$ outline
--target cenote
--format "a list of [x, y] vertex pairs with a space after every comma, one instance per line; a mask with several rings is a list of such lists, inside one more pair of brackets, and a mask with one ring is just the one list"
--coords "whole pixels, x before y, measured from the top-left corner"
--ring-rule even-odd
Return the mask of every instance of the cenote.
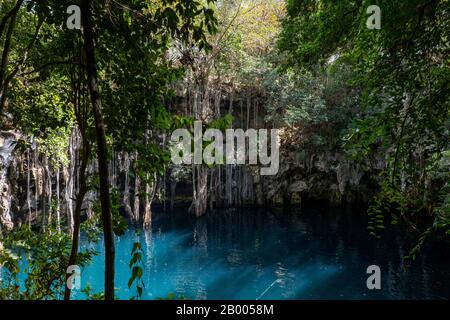
[[[135, 288], [128, 289], [130, 252], [134, 243], [139, 239], [143, 247], [143, 278], [145, 285], [142, 299], [158, 299], [170, 295], [192, 299], [372, 299], [448, 299], [450, 295], [450, 253], [447, 246], [436, 244], [424, 247], [420, 255], [413, 261], [404, 258], [413, 243], [402, 225], [388, 226], [380, 240], [373, 239], [368, 233], [364, 214], [316, 206], [303, 210], [293, 210], [289, 213], [243, 209], [237, 210], [216, 210], [199, 219], [191, 217], [183, 209], [170, 213], [155, 213], [151, 231], [143, 232], [138, 236], [132, 228], [122, 236], [116, 238], [116, 296], [121, 299], [128, 299], [135, 294]], [[101, 240], [96, 246], [99, 252], [90, 265], [84, 268], [81, 275], [82, 288], [89, 284], [95, 293], [103, 290], [104, 268]], [[381, 268], [381, 290], [368, 290], [366, 268], [375, 264]], [[85, 294], [78, 291], [74, 295], [74, 299], [86, 299]]]

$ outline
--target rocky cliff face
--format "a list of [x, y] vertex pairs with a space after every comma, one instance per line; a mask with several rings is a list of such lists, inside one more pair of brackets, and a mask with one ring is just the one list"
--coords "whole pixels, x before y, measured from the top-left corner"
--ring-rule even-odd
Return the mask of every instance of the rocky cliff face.
[[[40, 151], [40, 146], [35, 143], [30, 143], [30, 138], [15, 131], [0, 131], [0, 230], [10, 230], [23, 224], [53, 225], [60, 229], [72, 230], [75, 201], [79, 190], [80, 172], [80, 138], [78, 132], [74, 130], [70, 138], [67, 152], [68, 162], [65, 166], [52, 164], [48, 156]], [[152, 200], [147, 197], [139, 197], [139, 181], [136, 177], [134, 163], [130, 160], [137, 161], [129, 155], [122, 152], [113, 152], [113, 157], [110, 163], [110, 174], [111, 188], [117, 190], [120, 197], [121, 205], [125, 208], [138, 220], [139, 216]], [[99, 199], [96, 191], [93, 187], [84, 198], [82, 209], [82, 214], [88, 218], [94, 215], [94, 203]], [[96, 160], [89, 164], [87, 171], [89, 176], [94, 176], [97, 169]], [[129, 208], [133, 198], [133, 210]], [[146, 184], [142, 185], [148, 190]]]
[[[222, 165], [207, 169], [207, 182], [208, 202], [204, 204], [210, 208], [272, 205], [276, 206], [296, 204], [309, 200], [321, 200], [336, 205], [347, 203], [367, 203], [377, 186], [376, 172], [386, 166], [382, 158], [370, 160], [357, 164], [349, 160], [340, 152], [331, 150], [312, 153], [303, 150], [289, 151], [283, 150], [281, 154], [279, 172], [273, 176], [261, 176], [259, 167], [253, 166]], [[66, 168], [52, 168], [45, 156], [39, 153], [39, 146], [24, 148], [17, 148], [19, 143], [27, 139], [16, 131], [1, 131], [0, 136], [0, 228], [9, 230], [23, 223], [48, 223], [57, 221], [57, 226], [65, 224], [70, 230], [73, 224], [72, 214], [78, 187], [79, 140], [74, 132], [70, 140], [68, 153], [69, 163]], [[138, 196], [144, 188], [136, 178], [134, 162], [137, 156], [124, 154], [123, 152], [113, 152], [113, 157], [110, 163], [110, 176], [111, 186], [119, 192], [124, 214], [132, 220], [139, 221], [144, 210], [149, 211], [153, 200]], [[191, 166], [184, 166], [182, 174], [177, 175], [174, 166], [170, 166], [165, 176], [158, 179], [150, 194], [156, 197], [155, 203], [168, 201], [172, 207], [174, 201], [187, 202], [192, 201], [194, 193]], [[90, 218], [93, 214], [93, 205], [97, 197], [95, 190], [88, 192], [82, 211]], [[93, 162], [87, 170], [91, 176], [96, 170], [96, 166]]]
[[13, 178], [16, 174], [16, 160], [14, 156], [14, 149], [19, 137], [19, 133], [7, 131], [9, 132], [1, 132], [0, 137], [0, 228], [3, 227], [9, 230], [13, 228], [14, 225], [11, 210], [11, 205], [14, 197], [13, 190]]
[[300, 161], [294, 154], [283, 155], [280, 161], [280, 168], [279, 172], [276, 176], [267, 178], [267, 198], [278, 204], [288, 201], [290, 203], [297, 203], [303, 200], [319, 200], [326, 201], [332, 204], [337, 205], [345, 203], [366, 203], [376, 187], [373, 177], [377, 170], [383, 169], [384, 165], [384, 159], [377, 159], [359, 164], [352, 163], [342, 153], [330, 151], [316, 154], [305, 154]]

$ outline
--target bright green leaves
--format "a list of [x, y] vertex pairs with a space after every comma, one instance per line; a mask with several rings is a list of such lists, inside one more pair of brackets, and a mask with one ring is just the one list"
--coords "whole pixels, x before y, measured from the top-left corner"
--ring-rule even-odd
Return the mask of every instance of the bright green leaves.
[[[217, 25], [218, 21], [215, 15], [215, 13], [213, 9], [209, 8], [204, 8], [203, 10], [203, 14], [205, 18], [205, 24], [208, 31], [208, 32], [212, 34], [216, 32], [217, 30]], [[214, 1], [208, 1], [211, 3]]]
[[207, 129], [217, 129], [223, 131], [221, 132], [225, 132], [225, 130], [231, 128], [234, 118], [231, 114], [228, 114], [224, 116], [213, 120], [207, 125]]
[[166, 30], [174, 39], [182, 41], [189, 45], [196, 45], [201, 49], [207, 49], [211, 47], [206, 38], [206, 32], [213, 33], [217, 27], [217, 20], [214, 14], [214, 10], [210, 7], [215, 1], [208, 1], [206, 5], [196, 1], [185, 1], [163, 0], [156, 9], [149, 8], [149, 13], [151, 16], [153, 31], [160, 30]]
[[[287, 0], [288, 15], [284, 21], [279, 47], [287, 55], [288, 65], [301, 72], [305, 68], [314, 72], [344, 62], [351, 67], [353, 76], [345, 82], [356, 89], [358, 108], [354, 108], [353, 123], [343, 130], [343, 148], [354, 162], [378, 162], [377, 170], [382, 170], [382, 177], [377, 180], [381, 188], [380, 194], [374, 199], [370, 209], [370, 231], [376, 233], [384, 224], [379, 212], [402, 215], [407, 218], [405, 209], [412, 215], [421, 210], [433, 211], [437, 215], [446, 209], [445, 198], [437, 195], [436, 190], [443, 188], [448, 180], [431, 177], [429, 170], [436, 165], [440, 154], [450, 148], [449, 142], [450, 104], [448, 85], [450, 72], [448, 58], [450, 51], [448, 36], [450, 32], [450, 11], [447, 1], [408, 0], [371, 2], [367, 1], [309, 1]], [[376, 3], [381, 9], [381, 30], [372, 30], [366, 27], [367, 14], [366, 9]], [[394, 225], [399, 220], [394, 218]]]
[[267, 108], [268, 112], [267, 120], [272, 121], [279, 125], [294, 126], [301, 123], [319, 123], [327, 120], [327, 116], [325, 112], [325, 102], [323, 99], [323, 86], [319, 79], [312, 76], [310, 74], [298, 75], [292, 71], [288, 71], [281, 73], [274, 71], [273, 74], [269, 75], [265, 82], [268, 91], [269, 99]]
[[142, 263], [143, 251], [142, 246], [140, 242], [134, 242], [131, 253], [131, 258], [129, 263], [129, 267], [131, 271], [131, 276], [128, 282], [128, 288], [131, 288], [134, 282], [136, 285], [136, 296], [131, 297], [131, 300], [141, 299], [145, 285], [142, 279], [143, 273]]
[[361, 10], [361, 3], [353, 1], [305, 1], [287, 0], [288, 14], [283, 23], [283, 30], [280, 38], [279, 45], [280, 49], [290, 53], [290, 60], [293, 65], [312, 66], [318, 62], [325, 63], [339, 48], [343, 47], [351, 34], [355, 33], [355, 29], [359, 27], [360, 23], [357, 17]]
[[408, 203], [408, 198], [396, 187], [392, 185], [386, 177], [384, 177], [385, 173], [381, 172], [380, 177], [382, 180], [381, 185], [381, 189], [370, 202], [368, 212], [367, 211], [369, 219], [367, 228], [372, 236], [378, 238], [382, 230], [386, 227], [385, 220], [385, 215], [390, 213], [390, 221], [391, 225], [397, 225], [401, 218], [409, 223], [410, 216], [413, 211], [410, 203]]
[[203, 49], [209, 47], [206, 37], [208, 31], [214, 31], [217, 20], [212, 9], [212, 2], [166, 0], [151, 2], [138, 0], [134, 1], [120, 1], [121, 5], [113, 2], [108, 9], [116, 14], [109, 16], [101, 15], [97, 24], [101, 26], [98, 30], [97, 45], [103, 104], [103, 112], [107, 130], [108, 140], [115, 151], [137, 152], [136, 173], [141, 179], [145, 180], [164, 173], [170, 160], [169, 154], [154, 142], [155, 137], [172, 128], [173, 121], [167, 109], [167, 103], [173, 94], [170, 86], [183, 75], [177, 62], [166, 59], [167, 53], [174, 44]]
[[121, 236], [122, 235], [127, 231], [128, 227], [127, 221], [125, 219], [121, 214], [120, 211], [121, 206], [122, 208], [122, 199], [120, 194], [117, 189], [113, 189], [110, 193], [111, 201], [112, 222], [113, 226], [112, 227], [113, 231], [117, 236]]
[[367, 159], [370, 159], [377, 150], [382, 142], [387, 143], [383, 139], [386, 133], [386, 129], [382, 122], [381, 124], [376, 117], [367, 117], [366, 119], [356, 120], [352, 126], [344, 131], [345, 133], [342, 138], [342, 145], [343, 149], [350, 158], [355, 161], [362, 162]]
[[16, 106], [21, 105], [20, 108], [15, 108], [12, 110], [15, 117], [24, 133], [34, 137], [36, 142], [39, 144], [40, 152], [48, 156], [53, 166], [66, 165], [68, 161], [66, 151], [68, 147], [69, 138], [74, 124], [74, 116], [72, 108], [67, 107], [67, 98], [59, 92], [60, 88], [56, 83], [55, 77], [45, 86], [32, 87], [25, 91], [21, 91], [21, 95], [15, 102]]
[[[124, 234], [128, 229], [128, 224], [125, 218], [121, 214], [120, 210], [122, 206], [122, 199], [120, 194], [118, 190], [112, 188], [110, 191], [111, 204], [112, 224], [112, 228], [115, 235], [120, 236]], [[97, 241], [103, 229], [101, 218], [101, 204], [99, 199], [93, 202], [93, 206], [92, 208], [95, 215], [92, 218], [82, 225], [82, 229], [89, 232], [88, 238], [92, 241]], [[97, 174], [94, 177], [94, 181], [92, 181], [92, 188], [97, 189], [99, 188], [99, 183]]]
[[154, 174], [163, 175], [170, 161], [170, 154], [167, 150], [163, 149], [158, 145], [154, 143], [146, 143], [148, 144], [143, 144], [137, 148], [139, 155], [136, 164], [137, 173], [143, 182], [150, 182]]
[[162, 16], [164, 16], [166, 21], [167, 26], [171, 29], [174, 30], [177, 28], [179, 21], [180, 21], [178, 16], [174, 10], [172, 8], [168, 7], [169, 8], [165, 8], [162, 12]]
[[174, 115], [173, 119], [172, 130], [174, 130], [184, 128], [188, 128], [194, 125], [194, 123], [195, 119], [192, 117], [187, 117], [178, 115]]
[[[60, 299], [64, 292], [66, 281], [66, 272], [71, 246], [71, 240], [69, 235], [64, 233], [59, 233], [53, 228], [47, 225], [47, 231], [41, 234], [32, 230], [27, 226], [23, 226], [3, 239], [4, 250], [0, 250], [0, 264], [10, 272], [9, 276], [2, 279], [2, 285], [0, 288], [0, 299], [24, 300]], [[96, 252], [88, 249], [83, 251], [78, 254], [77, 265], [81, 267], [89, 263]], [[18, 275], [20, 272], [27, 275], [22, 287]], [[26, 257], [27, 264], [18, 263], [18, 257]]]

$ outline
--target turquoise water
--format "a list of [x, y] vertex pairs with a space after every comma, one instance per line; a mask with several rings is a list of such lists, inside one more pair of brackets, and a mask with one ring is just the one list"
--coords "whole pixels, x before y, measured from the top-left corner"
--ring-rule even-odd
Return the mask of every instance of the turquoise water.
[[[425, 247], [423, 254], [412, 263], [401, 258], [408, 253], [411, 243], [401, 226], [389, 227], [381, 240], [375, 241], [367, 233], [363, 214], [347, 213], [318, 207], [302, 211], [294, 210], [288, 214], [250, 210], [219, 210], [199, 219], [191, 218], [184, 209], [174, 213], [155, 214], [152, 231], [139, 235], [144, 251], [144, 299], [154, 299], [166, 296], [170, 293], [192, 299], [422, 299], [430, 298], [447, 300], [450, 296], [450, 251], [448, 246], [435, 244], [430, 248]], [[117, 296], [122, 299], [128, 299], [136, 293], [127, 286], [131, 273], [128, 265], [133, 244], [137, 239], [134, 231], [130, 230], [123, 236], [116, 239], [116, 278]], [[103, 289], [104, 260], [101, 252], [89, 266], [82, 271], [82, 287], [89, 283], [97, 293]], [[381, 268], [381, 290], [371, 291], [366, 288], [367, 267], [374, 264]], [[75, 298], [82, 299], [86, 297], [82, 293], [76, 293]], [[103, 242], [97, 244], [97, 250], [102, 251]]]

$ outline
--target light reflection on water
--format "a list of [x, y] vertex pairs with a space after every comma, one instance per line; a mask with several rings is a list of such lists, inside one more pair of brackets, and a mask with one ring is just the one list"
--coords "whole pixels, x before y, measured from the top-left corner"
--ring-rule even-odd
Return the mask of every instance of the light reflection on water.
[[[139, 236], [144, 252], [144, 299], [155, 299], [172, 293], [192, 299], [359, 299], [449, 298], [450, 270], [449, 250], [440, 248], [438, 252], [424, 253], [415, 263], [406, 263], [402, 258], [408, 251], [406, 238], [399, 226], [388, 228], [387, 233], [379, 242], [368, 237], [362, 215], [317, 209], [312, 209], [300, 213], [278, 214], [248, 210], [217, 210], [200, 219], [189, 217], [185, 211], [155, 215], [152, 230]], [[129, 261], [132, 246], [138, 237], [131, 230], [116, 240], [116, 283], [118, 298], [128, 299], [135, 294], [134, 288], [128, 289], [127, 284], [130, 277]], [[89, 283], [97, 293], [103, 286], [103, 255], [99, 254], [82, 272], [82, 287]], [[380, 265], [382, 272], [382, 291], [369, 291], [366, 287], [366, 268], [373, 264]], [[101, 241], [96, 245], [100, 252], [103, 245]], [[83, 299], [84, 294], [76, 293], [75, 297]]]

